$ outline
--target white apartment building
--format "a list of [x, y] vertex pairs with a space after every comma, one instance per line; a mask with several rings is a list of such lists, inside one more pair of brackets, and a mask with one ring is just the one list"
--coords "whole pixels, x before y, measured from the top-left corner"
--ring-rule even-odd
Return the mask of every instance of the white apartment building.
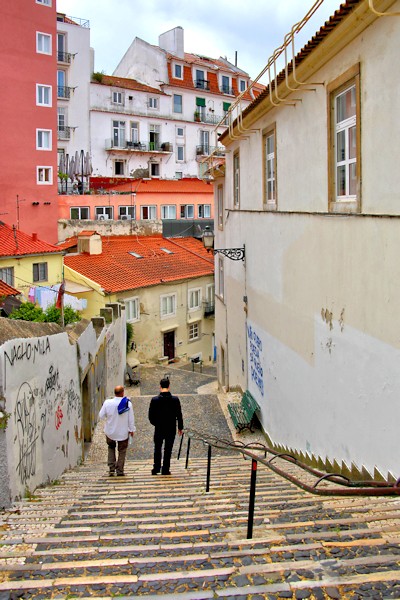
[[91, 84], [90, 105], [91, 149], [93, 168], [93, 175], [114, 177], [150, 177], [165, 178], [200, 177], [205, 169], [204, 157], [213, 152], [218, 156], [224, 156], [224, 147], [218, 143], [218, 136], [225, 131], [224, 117], [235, 99], [244, 91], [242, 106], [247, 106], [253, 98], [254, 91], [245, 92], [250, 82], [249, 75], [224, 59], [217, 60], [184, 52], [184, 32], [180, 26], [159, 36], [159, 46], [152, 45], [138, 38], [134, 40], [117, 67], [113, 76], [96, 74]]

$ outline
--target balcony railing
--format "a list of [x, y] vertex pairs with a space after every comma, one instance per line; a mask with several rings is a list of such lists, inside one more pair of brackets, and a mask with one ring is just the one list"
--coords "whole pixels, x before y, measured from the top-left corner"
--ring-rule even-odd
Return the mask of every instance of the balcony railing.
[[205, 317], [210, 316], [215, 314], [215, 305], [214, 301], [205, 301], [203, 302], [204, 310], [204, 315]]
[[200, 145], [196, 146], [196, 154], [197, 156], [201, 156], [213, 154], [216, 156], [225, 156], [225, 148], [221, 146], [211, 146], [207, 144], [202, 144], [204, 145]]
[[208, 90], [210, 89], [209, 82], [210, 81], [202, 79], [198, 79], [196, 80], [195, 81], [195, 87], [198, 89]]
[[216, 115], [212, 112], [211, 111], [207, 113], [205, 112], [201, 113], [196, 111], [196, 113], [194, 117], [194, 121], [199, 122], [213, 124], [217, 124], [224, 118], [221, 116]]
[[72, 55], [71, 53], [65, 52], [57, 51], [57, 60], [58, 62], [70, 64], [71, 63]]
[[105, 139], [105, 149], [108, 150], [114, 149], [124, 151], [152, 152], [173, 152], [173, 144], [170, 142], [156, 143], [158, 142], [151, 142], [145, 143], [141, 142], [123, 141], [119, 142], [112, 139]]
[[66, 126], [59, 126], [57, 130], [57, 135], [59, 140], [69, 140], [71, 136], [71, 129], [73, 128]]
[[57, 86], [57, 97], [60, 99], [69, 99], [71, 96], [71, 90], [72, 92], [74, 88], [65, 86]]
[[222, 85], [220, 91], [225, 94], [231, 95], [235, 95], [234, 91], [232, 87]]

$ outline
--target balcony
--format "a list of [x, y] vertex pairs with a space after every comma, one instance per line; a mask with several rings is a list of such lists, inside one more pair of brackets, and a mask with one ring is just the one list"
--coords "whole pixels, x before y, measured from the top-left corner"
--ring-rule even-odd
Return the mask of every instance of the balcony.
[[220, 90], [222, 93], [234, 96], [235, 94], [233, 88], [228, 86], [222, 85], [220, 89]]
[[60, 99], [70, 99], [71, 95], [71, 92], [73, 92], [74, 88], [65, 86], [57, 86], [57, 98]]
[[74, 56], [70, 53], [59, 51], [57, 51], [57, 62], [66, 64], [70, 64], [72, 59], [72, 56]]
[[204, 317], [206, 317], [213, 316], [215, 313], [215, 305], [214, 301], [203, 301], [204, 313]]
[[58, 140], [69, 140], [71, 136], [71, 129], [73, 128], [66, 126], [59, 126], [57, 129], [57, 134]]
[[173, 144], [170, 142], [156, 143], [158, 142], [147, 142], [149, 143], [126, 141], [120, 142], [109, 139], [105, 139], [105, 150], [112, 150], [140, 152], [158, 152], [173, 153]]
[[208, 90], [210, 89], [209, 82], [210, 81], [202, 79], [198, 79], [196, 80], [195, 81], [195, 86], [197, 89]]
[[196, 146], [196, 155], [199, 156], [204, 156], [212, 154], [215, 156], [225, 156], [225, 148], [221, 146], [211, 146], [207, 144], [203, 144], [205, 145], [200, 145]]
[[219, 123], [223, 118], [222, 116], [215, 115], [214, 113], [210, 111], [207, 113], [205, 112], [195, 111], [194, 120], [195, 122], [199, 122], [211, 124], [215, 125]]

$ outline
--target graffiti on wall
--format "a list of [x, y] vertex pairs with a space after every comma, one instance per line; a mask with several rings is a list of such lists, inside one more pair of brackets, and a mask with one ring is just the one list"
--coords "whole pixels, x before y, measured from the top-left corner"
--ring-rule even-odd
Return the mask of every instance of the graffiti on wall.
[[16, 428], [16, 435], [18, 447], [18, 455], [16, 469], [19, 477], [22, 484], [25, 484], [36, 471], [36, 454], [37, 450], [36, 446], [38, 437], [38, 428], [36, 420], [36, 411], [34, 395], [31, 386], [25, 381], [18, 390], [14, 413], [14, 420]]
[[262, 396], [264, 396], [264, 379], [263, 358], [263, 347], [262, 340], [251, 325], [247, 326], [248, 335], [249, 357], [249, 366], [251, 379], [256, 385]]
[[109, 380], [113, 381], [117, 381], [120, 373], [121, 365], [122, 360], [121, 345], [113, 332], [107, 339], [107, 375]]

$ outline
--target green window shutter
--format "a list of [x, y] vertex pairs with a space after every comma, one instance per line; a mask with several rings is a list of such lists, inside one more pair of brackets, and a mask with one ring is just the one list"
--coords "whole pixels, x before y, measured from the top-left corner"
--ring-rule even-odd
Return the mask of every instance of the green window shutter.
[[196, 106], [200, 107], [204, 107], [206, 106], [206, 102], [204, 98], [200, 98], [196, 97]]
[[228, 111], [231, 105], [231, 104], [227, 102], [223, 102], [223, 109], [224, 111]]

